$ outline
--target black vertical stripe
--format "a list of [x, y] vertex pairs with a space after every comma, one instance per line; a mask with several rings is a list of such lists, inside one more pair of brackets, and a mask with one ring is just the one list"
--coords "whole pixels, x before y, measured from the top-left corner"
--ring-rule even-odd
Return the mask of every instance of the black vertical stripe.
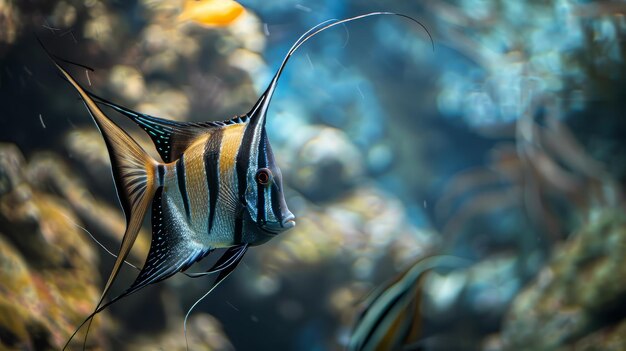
[[191, 215], [190, 214], [190, 206], [189, 199], [186, 187], [186, 178], [184, 160], [184, 155], [183, 153], [178, 161], [177, 159], [176, 165], [177, 179], [178, 183], [179, 191], [181, 195], [183, 202], [187, 219], [190, 219]]
[[223, 129], [218, 128], [211, 134], [205, 146], [204, 161], [209, 194], [209, 208], [208, 231], [210, 233], [212, 229], [214, 221], [219, 190], [219, 180], [220, 176], [219, 171], [219, 164], [220, 150], [223, 133]]
[[151, 217], [152, 234], [150, 250], [148, 257], [136, 281], [141, 283], [144, 278], [155, 272], [155, 266], [166, 257], [168, 253], [167, 250], [157, 251], [157, 249], [164, 245], [167, 247], [169, 246], [167, 241], [172, 239], [166, 235], [164, 223], [167, 213], [164, 213], [163, 203], [162, 199], [163, 187], [159, 187], [155, 193], [152, 203], [152, 219]]
[[268, 163], [267, 160], [267, 149], [266, 145], [267, 141], [267, 136], [264, 127], [261, 133], [258, 148], [258, 167], [261, 168], [266, 168]]
[[[365, 337], [361, 342], [361, 346], [364, 348], [368, 344], [380, 325], [385, 319], [389, 318], [393, 318], [396, 316], [389, 316], [391, 311], [398, 303], [400, 301], [407, 295], [407, 291], [405, 289], [391, 300], [382, 312], [377, 318], [374, 324], [368, 331]], [[381, 340], [375, 340], [373, 345], [377, 345]]]
[[237, 177], [239, 198], [243, 205], [245, 203], [245, 194], [247, 187], [247, 181], [248, 169], [250, 165], [250, 158], [252, 143], [254, 136], [254, 124], [248, 123], [243, 135], [241, 144], [238, 151], [236, 159], [236, 171]]
[[262, 225], [266, 224], [265, 207], [265, 193], [266, 187], [264, 186], [257, 185], [257, 224]]
[[[267, 188], [261, 185], [257, 185], [257, 224], [265, 224], [267, 219], [265, 208], [265, 192]], [[260, 139], [258, 147], [258, 169], [267, 167], [266, 140], [267, 136], [266, 135], [264, 127], [261, 132]]]
[[157, 182], [159, 186], [163, 186], [164, 184], [165, 169], [164, 165], [160, 164], [157, 167], [158, 178], [158, 182]]
[[244, 220], [243, 213], [240, 213], [235, 219], [235, 227], [233, 241], [234, 244], [241, 244], [243, 239], [243, 222]]

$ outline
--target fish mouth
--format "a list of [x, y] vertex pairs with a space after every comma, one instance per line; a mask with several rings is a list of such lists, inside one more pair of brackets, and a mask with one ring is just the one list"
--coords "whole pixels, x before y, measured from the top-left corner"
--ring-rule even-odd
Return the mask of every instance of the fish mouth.
[[289, 216], [282, 220], [280, 224], [277, 223], [267, 224], [260, 227], [262, 231], [270, 235], [275, 236], [286, 230], [293, 228], [296, 224], [294, 215], [290, 214]]
[[282, 228], [284, 228], [284, 230], [290, 229], [296, 226], [295, 216], [292, 213], [291, 215], [284, 219], [281, 224]]

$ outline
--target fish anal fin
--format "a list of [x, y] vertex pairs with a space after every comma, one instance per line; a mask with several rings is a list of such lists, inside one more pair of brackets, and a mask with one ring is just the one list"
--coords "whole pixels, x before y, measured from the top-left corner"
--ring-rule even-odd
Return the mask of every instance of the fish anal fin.
[[179, 211], [172, 210], [172, 206], [169, 202], [163, 187], [159, 187], [156, 191], [152, 204], [152, 237], [150, 249], [145, 263], [135, 281], [124, 294], [128, 295], [146, 286], [163, 280], [187, 268], [210, 252], [210, 248], [204, 248], [192, 242], [185, 237], [186, 231], [183, 226], [175, 224], [185, 220]]

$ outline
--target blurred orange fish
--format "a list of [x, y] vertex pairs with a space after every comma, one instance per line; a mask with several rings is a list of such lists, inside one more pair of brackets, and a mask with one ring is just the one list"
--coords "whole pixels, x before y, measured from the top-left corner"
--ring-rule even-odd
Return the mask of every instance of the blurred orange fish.
[[178, 18], [181, 21], [185, 21], [190, 20], [202, 25], [213, 26], [226, 26], [230, 24], [240, 17], [245, 11], [244, 7], [236, 1], [230, 0], [185, 0], [183, 11]]

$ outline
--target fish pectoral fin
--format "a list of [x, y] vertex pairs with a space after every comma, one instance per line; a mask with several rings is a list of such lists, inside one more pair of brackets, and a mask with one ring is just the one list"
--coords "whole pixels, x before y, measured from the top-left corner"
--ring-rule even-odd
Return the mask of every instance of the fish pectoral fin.
[[243, 256], [247, 250], [248, 246], [247, 244], [245, 245], [241, 245], [235, 246], [228, 248], [226, 252], [218, 259], [214, 265], [205, 272], [193, 273], [185, 273], [188, 277], [195, 278], [202, 277], [219, 272], [227, 269], [232, 266], [236, 266]]
[[[194, 308], [207, 296], [223, 281], [231, 274], [241, 261], [248, 248], [247, 244], [244, 245], [230, 248], [227, 251], [209, 271], [201, 273], [198, 276], [211, 274], [219, 271], [219, 274], [217, 278], [212, 284], [207, 292], [202, 296], [190, 307], [185, 316], [183, 326], [184, 326], [185, 338], [187, 343], [187, 321], [189, 316]], [[215, 267], [222, 267], [218, 270], [214, 270]]]
[[213, 273], [228, 269], [230, 267], [236, 266], [243, 257], [246, 252], [248, 248], [248, 244], [244, 244], [228, 248], [227, 250], [220, 258], [211, 268], [206, 271], [206, 273]]

